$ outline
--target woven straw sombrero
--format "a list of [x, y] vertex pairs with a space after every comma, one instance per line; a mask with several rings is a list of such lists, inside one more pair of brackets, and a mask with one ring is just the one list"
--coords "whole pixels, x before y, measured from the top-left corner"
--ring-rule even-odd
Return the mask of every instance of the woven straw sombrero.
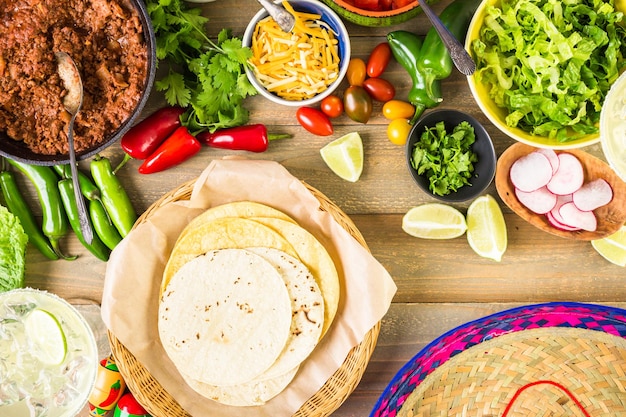
[[550, 303], [517, 308], [495, 314], [461, 326], [443, 335], [427, 346], [401, 369], [385, 390], [371, 413], [371, 417], [461, 416], [484, 417], [589, 416], [626, 416], [626, 310], [589, 304], [569, 303]]

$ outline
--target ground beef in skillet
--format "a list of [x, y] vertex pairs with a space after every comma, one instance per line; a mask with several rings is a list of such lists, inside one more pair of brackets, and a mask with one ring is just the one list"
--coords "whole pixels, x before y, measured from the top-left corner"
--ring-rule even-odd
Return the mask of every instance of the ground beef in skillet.
[[140, 99], [147, 73], [147, 48], [143, 37], [140, 19], [127, 0], [0, 0], [0, 129], [12, 139], [22, 141], [34, 152], [42, 154], [67, 154], [67, 124], [70, 115], [64, 110], [62, 99], [66, 92], [58, 75], [54, 51], [66, 51], [76, 62], [82, 77], [85, 92], [83, 106], [76, 120], [75, 131], [76, 148], [79, 152], [103, 142], [106, 135], [118, 128], [130, 115]]

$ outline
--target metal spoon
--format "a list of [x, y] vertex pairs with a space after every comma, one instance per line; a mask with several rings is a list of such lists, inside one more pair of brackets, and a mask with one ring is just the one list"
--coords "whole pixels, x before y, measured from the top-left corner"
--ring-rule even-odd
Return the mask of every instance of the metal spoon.
[[267, 11], [270, 15], [276, 22], [281, 29], [285, 32], [291, 32], [295, 24], [295, 17], [282, 6], [274, 3], [270, 0], [257, 0]]
[[75, 197], [77, 204], [80, 223], [82, 233], [86, 242], [90, 244], [93, 240], [93, 230], [90, 223], [84, 199], [81, 193], [80, 185], [78, 179], [78, 173], [73, 133], [75, 118], [83, 104], [83, 87], [80, 74], [72, 58], [65, 52], [55, 52], [58, 66], [57, 71], [65, 86], [68, 92], [63, 101], [66, 110], [70, 113], [71, 117], [68, 130], [68, 137], [69, 153], [71, 173]]
[[427, 0], [419, 0], [419, 4], [429, 20], [441, 38], [448, 51], [453, 62], [457, 69], [463, 74], [469, 76], [475, 71], [476, 67], [475, 63], [458, 39], [451, 33], [427, 3]]

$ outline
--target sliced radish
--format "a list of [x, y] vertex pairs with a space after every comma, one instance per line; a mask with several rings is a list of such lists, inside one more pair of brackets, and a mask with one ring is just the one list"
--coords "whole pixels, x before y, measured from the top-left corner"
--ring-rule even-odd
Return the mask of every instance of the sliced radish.
[[595, 231], [597, 227], [597, 219], [592, 211], [581, 211], [572, 201], [564, 204], [559, 208], [559, 213], [563, 221], [562, 223], [568, 226], [574, 227], [589, 231]]
[[516, 196], [521, 203], [530, 210], [538, 214], [544, 214], [550, 212], [555, 206], [557, 202], [557, 195], [549, 191], [546, 186], [530, 192], [523, 191], [516, 188], [515, 191]]
[[561, 216], [559, 211], [562, 206], [567, 203], [572, 202], [573, 198], [571, 194], [567, 195], [561, 195], [557, 196], [557, 202], [554, 207], [550, 212], [551, 216], [553, 217], [555, 221], [561, 224], [565, 223]]
[[557, 154], [553, 149], [547, 148], [541, 148], [536, 151], [536, 152], [540, 153], [547, 157], [552, 167], [552, 173], [555, 174], [558, 169], [560, 162], [560, 161]]
[[547, 157], [540, 153], [536, 152], [532, 152], [514, 161], [512, 165], [509, 173], [511, 181], [515, 188], [525, 192], [530, 192], [538, 189], [546, 185], [552, 177], [552, 167]]
[[578, 190], [573, 193], [573, 202], [580, 210], [587, 211], [591, 211], [609, 203], [613, 197], [613, 190], [606, 180], [600, 178], [589, 182], [580, 187]]
[[566, 225], [557, 220], [553, 214], [552, 210], [551, 212], [546, 213], [546, 217], [549, 223], [554, 227], [561, 230], [568, 231], [576, 231], [581, 229], [579, 228], [578, 228]]
[[559, 161], [559, 165], [558, 169], [547, 184], [547, 188], [552, 192], [559, 195], [565, 195], [573, 193], [581, 187], [584, 181], [584, 171], [581, 162], [572, 154], [563, 152], [558, 154]]

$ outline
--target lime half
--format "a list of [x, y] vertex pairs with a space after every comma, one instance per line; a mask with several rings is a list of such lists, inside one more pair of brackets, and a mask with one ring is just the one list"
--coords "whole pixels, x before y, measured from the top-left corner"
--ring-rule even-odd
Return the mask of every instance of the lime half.
[[402, 222], [402, 229], [408, 234], [416, 237], [428, 239], [449, 239], [458, 237], [464, 234], [467, 229], [467, 225], [464, 215], [454, 207], [438, 203], [427, 203], [410, 209], [404, 216]]
[[319, 150], [323, 160], [333, 172], [343, 179], [351, 182], [355, 182], [360, 178], [363, 168], [363, 162], [364, 156], [362, 140], [360, 136], [357, 132], [351, 132], [329, 143]]
[[64, 361], [67, 350], [67, 344], [65, 335], [59, 322], [54, 315], [45, 310], [39, 309], [34, 309], [26, 318], [24, 324], [27, 338], [32, 342], [32, 354], [42, 362], [49, 365], [56, 365], [60, 364]]
[[466, 219], [468, 228], [467, 231], [467, 237], [470, 247], [479, 255], [499, 262], [506, 250], [507, 246], [507, 230], [503, 214], [497, 202], [492, 196], [487, 194], [479, 197], [471, 203], [468, 209]]

